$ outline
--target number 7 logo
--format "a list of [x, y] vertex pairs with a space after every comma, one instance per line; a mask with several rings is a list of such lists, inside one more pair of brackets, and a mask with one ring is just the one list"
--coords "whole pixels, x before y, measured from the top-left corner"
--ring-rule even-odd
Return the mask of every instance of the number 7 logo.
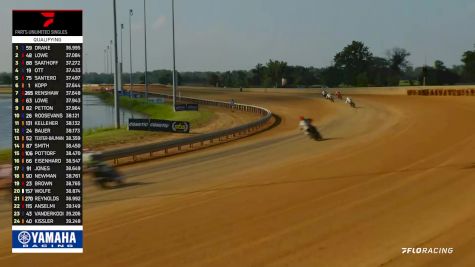
[[43, 25], [44, 28], [47, 28], [48, 27], [54, 22], [55, 12], [43, 12], [41, 13], [43, 17], [47, 18]]

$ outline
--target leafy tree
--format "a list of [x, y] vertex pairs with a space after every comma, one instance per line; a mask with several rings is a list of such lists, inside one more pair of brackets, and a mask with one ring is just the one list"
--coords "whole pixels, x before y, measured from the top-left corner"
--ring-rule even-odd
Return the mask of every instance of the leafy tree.
[[371, 60], [373, 56], [368, 47], [363, 44], [365, 43], [358, 41], [353, 41], [350, 45], [346, 46], [343, 50], [335, 55], [334, 59], [335, 67], [339, 68], [343, 70], [344, 78], [344, 82], [351, 85], [357, 85], [357, 76], [362, 73], [365, 73], [368, 69], [371, 63]]
[[158, 83], [163, 84], [172, 84], [173, 82], [173, 72], [171, 71], [163, 71], [159, 73], [158, 74]]
[[465, 51], [462, 57], [462, 62], [464, 63], [464, 67], [463, 76], [465, 81], [474, 82], [475, 80], [475, 50], [473, 51]]
[[232, 75], [230, 71], [227, 71], [223, 73], [222, 74], [220, 77], [220, 83], [226, 87], [231, 87], [233, 86]]
[[387, 52], [389, 64], [390, 71], [388, 77], [388, 84], [394, 86], [400, 85], [399, 84], [401, 75], [403, 70], [407, 68], [409, 65], [407, 58], [410, 54], [408, 51], [402, 48], [395, 47]]
[[434, 66], [436, 70], [445, 70], [446, 68], [444, 64], [441, 60], [437, 60], [434, 62]]
[[[456, 83], [460, 80], [460, 76], [456, 73], [446, 67], [442, 61], [436, 60], [433, 67], [428, 66], [424, 67], [425, 68], [426, 82], [427, 85], [445, 85], [447, 84], [452, 85]], [[423, 81], [424, 70], [421, 73], [419, 78], [421, 85]]]
[[208, 84], [214, 86], [218, 87], [219, 85], [219, 75], [215, 73], [208, 73], [208, 79], [207, 77], [208, 83]]
[[287, 68], [287, 62], [275, 60], [276, 61], [270, 60], [269, 61], [266, 66], [267, 73], [266, 74], [267, 78], [271, 81], [274, 86], [275, 87], [279, 87], [277, 86], [281, 83], [282, 77], [283, 79]]
[[320, 75], [322, 83], [327, 86], [331, 87], [335, 87], [340, 85], [343, 81], [342, 76], [343, 76], [343, 72], [341, 69], [334, 66], [329, 67], [325, 68], [321, 71], [321, 75]]
[[396, 47], [391, 50], [387, 52], [389, 59], [389, 61], [390, 69], [395, 72], [399, 74], [401, 73], [403, 69], [407, 68], [409, 66], [409, 62], [406, 58], [411, 55], [408, 51], [403, 48], [400, 48]]
[[9, 73], [8, 73], [2, 72], [4, 73], [0, 73], [0, 84], [7, 85], [7, 84], [11, 84], [12, 82], [12, 75]]
[[378, 57], [372, 57], [371, 62], [371, 63], [366, 74], [367, 75], [368, 83], [369, 84], [376, 86], [387, 86], [388, 84], [388, 77], [390, 76], [389, 65], [390, 64], [388, 60], [384, 58]]
[[461, 76], [464, 74], [464, 65], [453, 65], [451, 69], [451, 71], [452, 71], [458, 75]]
[[362, 87], [368, 86], [369, 80], [368, 82], [368, 77], [366, 72], [365, 72], [358, 74], [358, 76], [356, 78], [357, 86]]
[[241, 71], [237, 71], [233, 72], [233, 73], [235, 77], [235, 82], [234, 87], [248, 87], [249, 83], [248, 73], [246, 71], [240, 70]]
[[319, 82], [319, 80], [316, 75], [317, 73], [315, 69], [313, 68], [308, 68], [301, 66], [288, 66], [287, 69], [287, 77], [288, 86], [295, 87], [303, 87], [310, 86]]
[[254, 85], [259, 86], [263, 85], [264, 79], [265, 81], [266, 67], [259, 63], [259, 64], [256, 65], [254, 69], [251, 70], [252, 77], [251, 78], [251, 84]]

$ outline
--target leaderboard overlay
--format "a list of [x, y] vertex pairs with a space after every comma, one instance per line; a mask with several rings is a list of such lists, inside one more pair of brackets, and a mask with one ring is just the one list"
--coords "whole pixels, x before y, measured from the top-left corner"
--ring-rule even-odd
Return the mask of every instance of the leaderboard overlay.
[[13, 10], [12, 47], [12, 72], [13, 83], [12, 106], [12, 149], [13, 181], [12, 208], [12, 253], [83, 253], [82, 199], [82, 11], [76, 10]]

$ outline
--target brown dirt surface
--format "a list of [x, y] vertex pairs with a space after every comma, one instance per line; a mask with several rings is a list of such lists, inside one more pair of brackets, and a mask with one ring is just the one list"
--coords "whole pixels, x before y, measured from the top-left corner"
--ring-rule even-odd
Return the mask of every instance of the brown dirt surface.
[[[257, 104], [273, 111], [281, 120], [279, 125], [261, 134], [212, 148], [163, 159], [141, 163], [121, 168], [130, 186], [113, 190], [101, 190], [93, 186], [89, 180], [85, 182], [84, 203], [85, 253], [81, 255], [11, 255], [10, 203], [0, 204], [0, 266], [141, 266], [321, 266], [384, 267], [419, 266], [475, 266], [475, 148], [475, 97], [415, 97], [380, 95], [354, 96], [358, 109], [352, 109], [340, 102], [327, 102], [314, 93], [231, 92], [200, 89], [186, 92], [203, 98], [224, 99], [234, 98], [239, 102]], [[298, 115], [312, 117], [326, 140], [316, 143], [297, 131]], [[455, 253], [448, 255], [402, 255], [401, 247], [454, 247]]]

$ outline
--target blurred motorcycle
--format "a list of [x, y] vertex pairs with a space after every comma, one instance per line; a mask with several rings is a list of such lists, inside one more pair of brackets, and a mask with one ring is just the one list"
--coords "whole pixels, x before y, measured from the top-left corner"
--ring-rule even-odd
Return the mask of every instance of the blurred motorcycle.
[[8, 164], [4, 165], [0, 165], [0, 191], [2, 191], [6, 192], [5, 194], [5, 198], [7, 198], [11, 200], [12, 186], [12, 166]]
[[316, 141], [321, 141], [323, 139], [320, 133], [315, 126], [311, 125], [310, 125], [306, 131], [306, 134], [311, 138]]
[[299, 125], [301, 130], [303, 130], [305, 134], [314, 140], [319, 141], [323, 139], [320, 133], [315, 126], [312, 125], [312, 119], [308, 118], [303, 118], [305, 117], [301, 116]]
[[353, 100], [349, 97], [347, 97], [345, 101], [345, 103], [350, 105], [352, 108], [356, 108], [356, 106]]
[[103, 188], [107, 188], [113, 186], [117, 187], [123, 185], [125, 180], [123, 176], [112, 166], [108, 164], [100, 159], [100, 154], [95, 154], [91, 156], [91, 161], [87, 164], [93, 177], [93, 182]]

